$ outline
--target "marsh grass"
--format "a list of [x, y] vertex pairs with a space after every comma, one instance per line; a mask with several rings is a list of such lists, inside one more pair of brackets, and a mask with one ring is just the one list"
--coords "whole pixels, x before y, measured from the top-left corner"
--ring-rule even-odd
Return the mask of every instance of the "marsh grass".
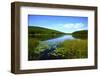
[[28, 60], [39, 60], [41, 55], [41, 51], [42, 52], [46, 49], [50, 48], [47, 44], [35, 38], [29, 38], [28, 41]]
[[28, 41], [28, 58], [29, 60], [38, 59], [37, 57], [38, 57], [37, 51], [35, 51], [35, 50], [39, 43], [39, 42], [40, 41], [35, 38], [29, 38]]
[[87, 40], [67, 40], [63, 42], [60, 44], [60, 47], [58, 47], [53, 55], [57, 56], [57, 55], [62, 57], [63, 58], [69, 59], [82, 58], [87, 58], [88, 54], [88, 49]]
[[[72, 59], [87, 58], [88, 56], [88, 45], [87, 40], [84, 40], [79, 39], [75, 40], [65, 40], [65, 41], [60, 43], [58, 47], [57, 46], [53, 52], [49, 52], [49, 54], [51, 57], [51, 59], [58, 59], [56, 58], [65, 59]], [[37, 60], [41, 59], [41, 52], [44, 52], [44, 50], [52, 48], [48, 45], [48, 44], [38, 40], [34, 38], [32, 38], [34, 39], [30, 38], [28, 43], [29, 47], [29, 54], [28, 52], [29, 56], [28, 54], [29, 58], [28, 56], [29, 60]]]

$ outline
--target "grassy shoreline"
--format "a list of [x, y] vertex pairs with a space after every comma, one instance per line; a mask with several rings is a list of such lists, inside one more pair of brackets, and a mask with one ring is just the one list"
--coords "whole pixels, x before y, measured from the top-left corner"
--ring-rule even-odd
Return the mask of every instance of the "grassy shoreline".
[[[58, 47], [55, 48], [54, 52], [50, 52], [48, 53], [51, 57], [51, 59], [57, 59], [58, 56], [60, 59], [72, 59], [83, 58], [87, 58], [88, 56], [88, 50], [87, 46], [88, 48], [87, 41], [88, 40], [65, 40], [64, 42], [60, 43]], [[47, 44], [43, 43], [39, 44], [38, 45], [37, 47], [33, 46], [35, 47], [30, 47], [29, 50], [30, 51], [29, 54], [30, 58], [29, 56], [29, 60], [40, 60], [41, 55], [41, 51], [42, 52], [47, 49], [50, 50], [51, 47]], [[40, 43], [36, 41], [38, 40], [31, 41], [32, 44], [30, 45], [33, 45], [37, 43], [38, 43]]]
[[88, 48], [87, 41], [88, 40], [67, 40], [63, 42], [59, 45], [61, 46], [57, 48], [54, 54], [56, 57], [56, 55], [60, 55], [62, 58], [69, 59], [82, 58], [87, 58], [88, 50], [87, 46]]

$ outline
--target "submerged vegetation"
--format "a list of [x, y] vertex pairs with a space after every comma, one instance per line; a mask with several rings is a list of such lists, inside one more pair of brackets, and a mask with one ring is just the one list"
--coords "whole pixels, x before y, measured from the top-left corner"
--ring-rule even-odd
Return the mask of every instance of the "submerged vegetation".
[[54, 30], [44, 28], [38, 27], [28, 27], [28, 51], [29, 49], [28, 56], [28, 60], [44, 60], [48, 59], [46, 60], [50, 59], [48, 60], [53, 59], [70, 59], [83, 58], [87, 58], [88, 56], [88, 47], [87, 43], [88, 45], [87, 35], [88, 31], [87, 30], [77, 31], [73, 33], [72, 32], [72, 36], [76, 39], [68, 40], [64, 40], [64, 41], [59, 43], [59, 44], [52, 46], [51, 46], [47, 43], [43, 41], [59, 37], [63, 35], [67, 35], [67, 34]]

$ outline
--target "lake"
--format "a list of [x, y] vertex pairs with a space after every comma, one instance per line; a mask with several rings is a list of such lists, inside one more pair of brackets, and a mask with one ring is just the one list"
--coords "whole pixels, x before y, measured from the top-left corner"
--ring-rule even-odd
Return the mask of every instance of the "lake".
[[54, 46], [57, 45], [62, 42], [66, 40], [71, 40], [76, 39], [71, 35], [65, 35], [55, 38], [49, 39], [42, 42], [44, 42], [50, 46]]

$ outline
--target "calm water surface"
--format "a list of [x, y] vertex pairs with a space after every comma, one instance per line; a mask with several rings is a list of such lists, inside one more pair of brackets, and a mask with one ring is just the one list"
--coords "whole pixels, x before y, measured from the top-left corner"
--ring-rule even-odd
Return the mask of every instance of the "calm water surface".
[[44, 42], [50, 46], [53, 46], [58, 44], [66, 40], [72, 40], [76, 38], [72, 37], [72, 35], [65, 35], [55, 38], [53, 38], [48, 40], [42, 41]]

